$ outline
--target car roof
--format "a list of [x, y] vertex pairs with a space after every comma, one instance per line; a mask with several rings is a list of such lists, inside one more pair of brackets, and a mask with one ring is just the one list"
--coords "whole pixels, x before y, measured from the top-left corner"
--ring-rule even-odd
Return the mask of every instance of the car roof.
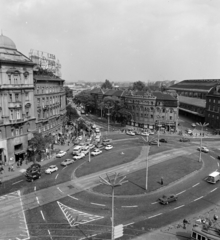
[[55, 165], [51, 165], [50, 168], [55, 167], [57, 166]]

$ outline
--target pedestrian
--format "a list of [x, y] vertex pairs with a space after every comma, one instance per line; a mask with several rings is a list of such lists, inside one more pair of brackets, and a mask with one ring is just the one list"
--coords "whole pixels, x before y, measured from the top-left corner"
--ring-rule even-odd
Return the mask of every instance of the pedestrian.
[[161, 177], [161, 181], [160, 182], [162, 186], [164, 182], [163, 180], [163, 177]]
[[185, 218], [183, 221], [183, 229], [186, 229], [186, 225], [188, 222]]
[[18, 159], [17, 163], [17, 167], [18, 169], [20, 165], [20, 161]]
[[9, 165], [8, 170], [10, 173], [11, 169], [11, 166]]

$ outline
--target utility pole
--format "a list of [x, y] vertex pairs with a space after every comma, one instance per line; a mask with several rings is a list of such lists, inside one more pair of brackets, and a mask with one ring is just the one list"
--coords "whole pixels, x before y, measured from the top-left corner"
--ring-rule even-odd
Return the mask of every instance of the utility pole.
[[199, 162], [201, 162], [202, 161], [201, 156], [201, 154], [202, 150], [201, 152], [202, 144], [203, 130], [203, 128], [209, 125], [209, 123], [205, 123], [204, 121], [203, 125], [200, 121], [200, 123], [197, 123], [195, 124], [201, 127], [201, 131], [200, 135], [201, 133], [200, 142], [200, 147]]
[[158, 137], [157, 141], [158, 139], [157, 144], [159, 148], [159, 133], [160, 135], [159, 131], [160, 133], [160, 128], [162, 125], [160, 123], [160, 119], [159, 121], [160, 117], [159, 115], [157, 116], [158, 120], [158, 124], [157, 125], [158, 129], [157, 134], [158, 132]]
[[114, 240], [114, 188], [117, 187], [121, 186], [122, 184], [128, 182], [123, 180], [127, 177], [125, 176], [123, 177], [122, 175], [120, 178], [118, 173], [115, 173], [114, 178], [110, 179], [110, 177], [106, 173], [107, 179], [104, 179], [104, 178], [100, 176], [99, 179], [100, 177], [100, 182], [105, 185], [110, 186], [112, 189], [112, 229], [111, 240]]
[[145, 188], [147, 191], [148, 187], [148, 159], [150, 148], [150, 146], [147, 146], [147, 150], [146, 163], [146, 179]]

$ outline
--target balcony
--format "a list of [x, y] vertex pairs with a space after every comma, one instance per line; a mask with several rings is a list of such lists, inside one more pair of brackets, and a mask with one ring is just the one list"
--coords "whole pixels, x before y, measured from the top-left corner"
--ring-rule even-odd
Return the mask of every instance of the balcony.
[[21, 101], [17, 101], [15, 102], [9, 102], [8, 105], [9, 108], [21, 108], [22, 106]]
[[13, 124], [16, 123], [20, 123], [26, 120], [23, 118], [19, 119], [12, 119], [8, 120], [11, 121], [9, 122]]

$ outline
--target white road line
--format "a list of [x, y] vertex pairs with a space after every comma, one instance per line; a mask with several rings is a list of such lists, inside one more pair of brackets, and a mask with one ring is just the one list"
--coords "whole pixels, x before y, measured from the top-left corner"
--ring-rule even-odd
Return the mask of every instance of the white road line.
[[56, 180], [59, 174], [57, 174], [55, 178]]
[[58, 190], [62, 193], [63, 193], [63, 191], [59, 189], [61, 188], [57, 187]]
[[202, 196], [198, 198], [192, 201], [196, 201], [204, 197]]
[[124, 226], [124, 227], [127, 226], [134, 224], [136, 222], [131, 222], [133, 223], [129, 223], [125, 225]]
[[37, 203], [40, 204], [39, 201], [38, 197], [36, 197]]
[[162, 215], [162, 213], [159, 213], [159, 214], [148, 217], [148, 219], [150, 219], [156, 217], [160, 215]]
[[101, 206], [105, 206], [107, 205], [95, 203], [91, 202], [91, 204]]
[[62, 168], [63, 171], [67, 166], [64, 166], [66, 167]]
[[216, 159], [212, 156], [209, 156], [214, 159]]
[[138, 205], [134, 205], [132, 206], [123, 206], [121, 207], [128, 208], [138, 207]]
[[24, 180], [19, 180], [21, 181], [18, 181], [14, 183], [12, 183], [12, 185], [16, 184], [23, 181]]
[[200, 184], [201, 183], [198, 183], [192, 186], [193, 187], [194, 187]]
[[34, 188], [34, 191], [36, 191], [36, 185]]
[[177, 195], [179, 195], [185, 192], [187, 190], [185, 190], [181, 192], [176, 194]]
[[68, 195], [69, 197], [75, 199], [75, 200], [79, 200], [79, 199], [74, 197], [70, 195]]
[[154, 203], [150, 203], [153, 204], [157, 204], [159, 202], [152, 202]]
[[216, 188], [212, 190], [209, 192], [213, 192], [218, 189]]
[[48, 233], [51, 239], [52, 239], [52, 237], [49, 229], [48, 228]]
[[46, 221], [43, 213], [42, 210], [40, 210], [43, 220]]
[[179, 206], [175, 208], [174, 207], [174, 211], [176, 209], [178, 209], [185, 206], [186, 205], [182, 205], [180, 206]]

